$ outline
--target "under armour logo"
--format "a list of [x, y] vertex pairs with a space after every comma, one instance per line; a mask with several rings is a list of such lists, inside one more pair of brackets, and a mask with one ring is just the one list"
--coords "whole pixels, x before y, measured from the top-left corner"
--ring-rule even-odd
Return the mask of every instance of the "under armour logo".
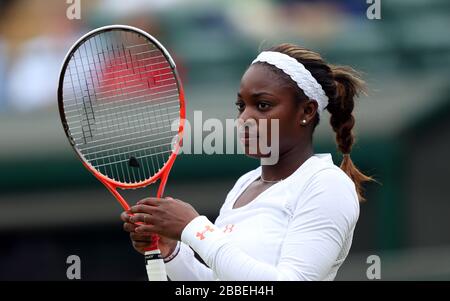
[[228, 224], [223, 231], [223, 233], [228, 233], [232, 232], [235, 225], [233, 224]]
[[204, 230], [201, 232], [197, 232], [196, 237], [200, 239], [201, 240], [205, 239], [205, 234], [208, 232], [213, 232], [214, 230], [213, 228], [208, 225], [206, 225]]

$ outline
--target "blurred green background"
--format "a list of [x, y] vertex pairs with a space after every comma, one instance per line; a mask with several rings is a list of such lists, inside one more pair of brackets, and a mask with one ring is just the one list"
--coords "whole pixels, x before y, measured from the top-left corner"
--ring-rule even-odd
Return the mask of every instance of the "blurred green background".
[[[0, 0], [0, 280], [66, 280], [66, 257], [74, 253], [81, 258], [83, 280], [144, 280], [146, 276], [142, 257], [133, 250], [119, 219], [121, 208], [107, 190], [80, 164], [65, 138], [57, 111], [56, 89], [60, 66], [67, 50], [84, 33], [99, 26], [111, 24], [126, 24], [142, 28], [159, 39], [173, 55], [180, 69], [186, 92], [188, 120], [195, 110], [202, 110], [204, 118], [232, 118], [236, 116], [234, 103], [241, 75], [260, 49], [282, 42], [296, 43], [319, 52], [331, 63], [351, 65], [362, 72], [369, 88], [369, 95], [360, 98], [355, 111], [357, 141], [352, 154], [355, 163], [366, 173], [374, 176], [380, 183], [367, 186], [367, 202], [361, 205], [361, 213], [349, 256], [338, 274], [337, 280], [366, 280], [367, 256], [375, 254], [381, 257], [381, 275], [383, 280], [450, 280], [450, 200], [447, 183], [450, 172], [450, 85], [450, 2], [445, 0], [381, 0], [381, 20], [369, 20], [366, 15], [368, 4], [363, 0], [337, 1], [249, 0], [243, 1], [169, 0], [81, 0], [81, 20], [69, 20], [65, 14], [69, 4], [62, 0]], [[215, 219], [228, 191], [240, 175], [257, 166], [258, 162], [241, 155], [181, 155], [174, 166], [165, 193], [189, 202], [201, 213]], [[316, 152], [331, 152], [336, 165], [340, 160], [326, 112], [315, 134]], [[123, 193], [133, 202], [154, 192], [151, 188]]]

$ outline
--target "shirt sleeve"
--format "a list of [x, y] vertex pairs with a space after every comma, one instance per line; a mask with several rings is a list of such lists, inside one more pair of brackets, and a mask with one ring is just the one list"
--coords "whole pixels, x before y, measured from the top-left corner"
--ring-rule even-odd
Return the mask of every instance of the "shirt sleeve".
[[194, 255], [194, 253], [188, 245], [181, 243], [179, 253], [169, 262], [165, 264], [167, 274], [170, 280], [177, 281], [211, 281], [217, 279], [212, 270], [199, 261]]
[[334, 169], [320, 171], [306, 187], [291, 218], [281, 249], [280, 259], [277, 265], [273, 265], [256, 260], [240, 249], [238, 245], [234, 242], [204, 216], [197, 217], [186, 226], [181, 235], [182, 241], [194, 249], [214, 272], [220, 280], [262, 281], [287, 280], [299, 281], [304, 280], [323, 280], [332, 268], [347, 240], [353, 231], [359, 215], [359, 208], [354, 183]]
[[[205, 281], [218, 280], [212, 269], [206, 266], [196, 258], [191, 248], [185, 243], [181, 242], [180, 250], [177, 256], [169, 262], [165, 264], [167, 274], [171, 280], [178, 281]], [[227, 195], [226, 199], [220, 210], [221, 211], [223, 210], [231, 196], [254, 171], [250, 171], [239, 178], [232, 189]]]

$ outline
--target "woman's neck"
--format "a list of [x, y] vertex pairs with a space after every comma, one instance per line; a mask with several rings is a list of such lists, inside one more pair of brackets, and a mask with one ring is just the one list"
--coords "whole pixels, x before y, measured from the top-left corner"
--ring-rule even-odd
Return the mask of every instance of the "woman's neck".
[[277, 163], [273, 165], [262, 165], [262, 178], [267, 181], [275, 181], [287, 178], [299, 168], [305, 161], [311, 157], [314, 153], [312, 145], [306, 147], [299, 145], [280, 155], [279, 159]]

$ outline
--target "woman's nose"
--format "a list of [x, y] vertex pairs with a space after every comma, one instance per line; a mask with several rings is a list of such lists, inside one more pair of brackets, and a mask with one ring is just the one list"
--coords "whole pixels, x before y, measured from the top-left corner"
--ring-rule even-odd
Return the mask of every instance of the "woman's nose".
[[239, 116], [239, 120], [240, 119], [244, 122], [246, 122], [248, 120], [253, 120], [255, 119], [252, 113], [250, 108], [246, 107], [241, 113]]
[[[240, 132], [251, 132], [255, 131], [255, 133], [258, 126], [258, 122], [257, 121], [251, 114], [241, 114], [238, 119], [238, 123]], [[246, 111], [242, 112], [244, 113]]]

